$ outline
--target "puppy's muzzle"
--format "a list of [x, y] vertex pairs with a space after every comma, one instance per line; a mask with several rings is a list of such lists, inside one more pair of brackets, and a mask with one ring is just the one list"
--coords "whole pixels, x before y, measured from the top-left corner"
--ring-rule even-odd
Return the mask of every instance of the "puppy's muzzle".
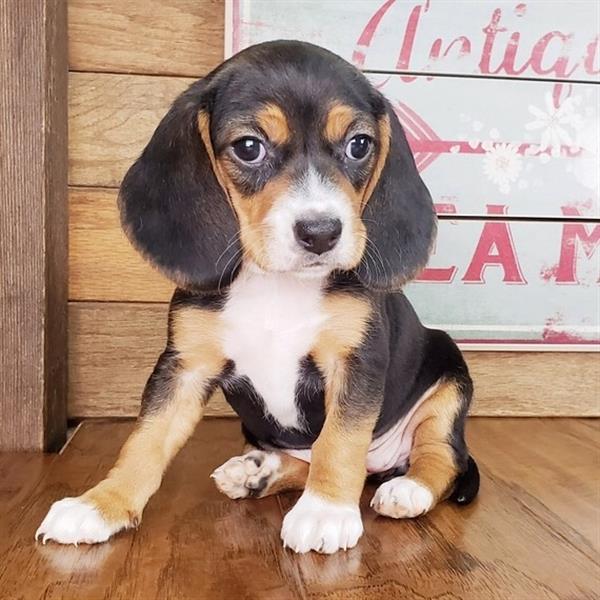
[[312, 219], [296, 221], [294, 225], [294, 235], [300, 247], [309, 252], [320, 255], [334, 248], [340, 238], [342, 231], [342, 224], [339, 218], [325, 218], [323, 219]]

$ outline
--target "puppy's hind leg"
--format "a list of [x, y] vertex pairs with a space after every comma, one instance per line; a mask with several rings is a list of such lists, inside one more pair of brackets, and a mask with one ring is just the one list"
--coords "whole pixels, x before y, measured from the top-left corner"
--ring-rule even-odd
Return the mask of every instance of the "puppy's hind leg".
[[413, 417], [416, 424], [409, 459], [409, 467], [406, 475], [393, 478], [379, 486], [370, 505], [380, 514], [395, 518], [416, 517], [429, 511], [440, 501], [448, 497], [461, 504], [467, 504], [476, 496], [479, 485], [479, 476], [475, 462], [469, 457], [464, 438], [464, 423], [473, 388], [468, 378], [463, 381], [442, 381], [432, 396], [426, 400]]
[[282, 452], [274, 451], [265, 451], [248, 446], [245, 454], [231, 458], [213, 472], [211, 476], [220, 491], [231, 498], [236, 499], [251, 497], [263, 497], [284, 491], [304, 489], [310, 464]]

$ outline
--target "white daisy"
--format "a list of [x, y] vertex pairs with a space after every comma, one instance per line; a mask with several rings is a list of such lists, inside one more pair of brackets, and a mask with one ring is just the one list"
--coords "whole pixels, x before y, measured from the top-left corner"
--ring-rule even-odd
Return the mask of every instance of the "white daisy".
[[483, 160], [483, 170], [488, 179], [498, 186], [501, 193], [506, 194], [510, 193], [510, 184], [516, 181], [522, 169], [522, 158], [518, 153], [518, 145], [507, 143], [500, 143], [498, 144], [485, 144], [486, 153]]
[[546, 111], [532, 105], [527, 108], [536, 119], [524, 125], [527, 130], [541, 130], [540, 151], [550, 150], [553, 157], [560, 155], [562, 145], [573, 145], [572, 137], [566, 127], [573, 127], [576, 131], [582, 126], [582, 117], [574, 111], [581, 98], [570, 97], [564, 100], [557, 109], [554, 105], [551, 92], [547, 92], [545, 96]]

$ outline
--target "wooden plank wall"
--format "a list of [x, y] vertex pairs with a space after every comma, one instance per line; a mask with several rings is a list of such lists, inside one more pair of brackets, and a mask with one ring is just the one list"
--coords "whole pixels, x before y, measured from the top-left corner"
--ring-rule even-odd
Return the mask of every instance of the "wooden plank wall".
[[67, 171], [65, 147], [67, 135], [66, 97], [67, 93], [67, 7], [66, 0], [39, 0], [35, 2], [0, 1], [0, 179], [2, 190], [0, 229], [0, 450], [51, 450], [61, 448], [66, 434], [66, 404], [67, 290], [65, 273], [67, 265]]
[[[69, 0], [69, 125], [70, 129], [69, 158], [70, 358], [69, 416], [135, 416], [143, 384], [164, 344], [166, 324], [166, 305], [173, 286], [135, 254], [120, 231], [115, 203], [118, 185], [125, 171], [138, 155], [175, 96], [222, 60], [224, 4], [218, 0]], [[587, 398], [589, 375], [598, 364], [598, 356], [584, 354], [551, 353], [467, 352], [477, 389], [474, 413], [489, 415], [597, 415], [597, 406]], [[211, 414], [231, 414], [220, 395], [211, 404]]]

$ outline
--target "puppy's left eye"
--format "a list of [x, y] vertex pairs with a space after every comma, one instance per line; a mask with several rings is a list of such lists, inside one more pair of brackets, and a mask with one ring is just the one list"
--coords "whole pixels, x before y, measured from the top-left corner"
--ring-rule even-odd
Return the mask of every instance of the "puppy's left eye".
[[232, 145], [233, 152], [238, 159], [246, 163], [253, 164], [257, 164], [263, 161], [266, 155], [266, 150], [264, 144], [259, 139], [248, 136], [235, 141]]
[[356, 161], [361, 160], [367, 157], [371, 150], [373, 141], [372, 138], [364, 134], [359, 134], [350, 139], [346, 147], [345, 152], [347, 158]]

